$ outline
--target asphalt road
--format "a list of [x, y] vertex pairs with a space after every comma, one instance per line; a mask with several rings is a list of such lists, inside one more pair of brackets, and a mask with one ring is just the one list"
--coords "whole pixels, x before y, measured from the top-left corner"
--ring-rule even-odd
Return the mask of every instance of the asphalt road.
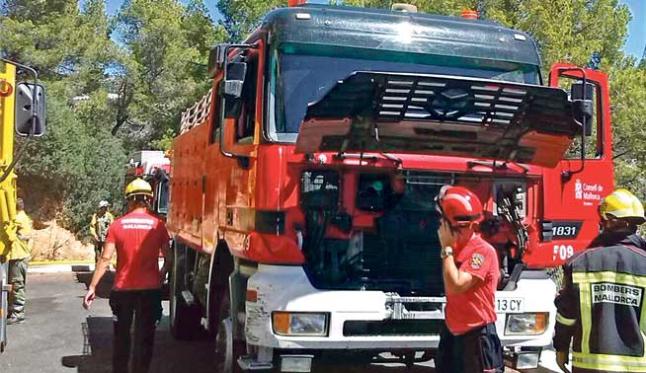
[[[112, 340], [112, 318], [107, 299], [111, 281], [110, 275], [106, 277], [98, 292], [100, 298], [96, 300], [89, 312], [82, 308], [81, 303], [86, 288], [84, 283], [79, 281], [89, 281], [90, 274], [74, 273], [40, 274], [30, 273], [28, 277], [27, 288], [28, 301], [26, 311], [27, 320], [23, 323], [9, 326], [8, 335], [9, 343], [4, 354], [0, 355], [0, 373], [48, 373], [53, 372], [106, 373], [111, 372]], [[160, 373], [183, 372], [199, 373], [204, 372], [214, 372], [214, 363], [209, 357], [213, 355], [213, 344], [205, 341], [193, 342], [175, 342], [171, 336], [168, 327], [168, 303], [164, 302], [165, 316], [156, 333], [155, 350], [151, 371]]]
[[[8, 330], [9, 344], [4, 354], [0, 355], [0, 373], [62, 372], [97, 373], [111, 372], [112, 338], [112, 318], [107, 299], [111, 285], [111, 276], [107, 275], [97, 291], [98, 297], [89, 312], [81, 307], [82, 298], [85, 293], [85, 283], [89, 282], [91, 273], [62, 273], [46, 274], [30, 273], [28, 277], [27, 290], [28, 299], [27, 308], [27, 319], [24, 323], [10, 326]], [[155, 348], [151, 372], [162, 373], [184, 372], [197, 373], [216, 372], [212, 359], [214, 347], [210, 341], [184, 342], [175, 342], [170, 334], [168, 326], [168, 302], [164, 302], [164, 317], [156, 333]], [[365, 367], [327, 367], [319, 371], [346, 373], [365, 372], [387, 373], [393, 372], [433, 372], [432, 363], [424, 363], [409, 369], [400, 364], [394, 364]], [[552, 372], [548, 369], [540, 369], [535, 372]]]

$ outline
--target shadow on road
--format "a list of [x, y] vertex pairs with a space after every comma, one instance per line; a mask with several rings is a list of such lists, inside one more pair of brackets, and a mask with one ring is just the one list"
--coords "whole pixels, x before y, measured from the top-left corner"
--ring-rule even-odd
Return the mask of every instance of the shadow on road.
[[[187, 341], [177, 342], [170, 334], [168, 317], [164, 316], [157, 328], [155, 335], [155, 344], [150, 371], [161, 373], [188, 372], [195, 373], [216, 371], [213, 359], [214, 345], [212, 341]], [[79, 332], [83, 334], [84, 343], [81, 355], [63, 356], [60, 363], [65, 367], [76, 368], [78, 373], [97, 373], [112, 372], [113, 328], [112, 317], [97, 317], [89, 316], [79, 327]], [[96, 293], [98, 298], [109, 299], [115, 272], [109, 271], [103, 278], [97, 287]], [[88, 286], [92, 277], [92, 272], [81, 271], [76, 273], [77, 281]], [[166, 316], [168, 311], [168, 302], [163, 302]], [[106, 301], [98, 299], [96, 301]]]
[[112, 318], [108, 317], [88, 317], [84, 323], [82, 323], [80, 330], [83, 334], [83, 338], [84, 342], [82, 355], [66, 356], [61, 359], [62, 366], [71, 368], [77, 368], [77, 372], [82, 373], [86, 373], [95, 372], [99, 373], [106, 372], [111, 372], [112, 340]]
[[[206, 341], [182, 342], [176, 342], [169, 333], [168, 326], [168, 318], [164, 317], [157, 330], [156, 335], [153, 360], [149, 371], [161, 373], [169, 373], [189, 371], [193, 373], [216, 371], [212, 360], [214, 345]], [[88, 317], [80, 329], [84, 334], [83, 355], [66, 356], [61, 359], [61, 364], [66, 367], [75, 368], [78, 373], [104, 373], [112, 372], [112, 317]]]

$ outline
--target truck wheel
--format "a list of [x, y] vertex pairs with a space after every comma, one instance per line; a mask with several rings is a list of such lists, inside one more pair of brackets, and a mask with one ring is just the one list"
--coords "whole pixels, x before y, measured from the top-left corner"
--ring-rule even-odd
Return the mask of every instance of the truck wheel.
[[[216, 248], [216, 255], [211, 272], [211, 277], [209, 281], [210, 286], [208, 299], [209, 303], [209, 327], [210, 337], [216, 338], [221, 321], [227, 317], [230, 313], [230, 305], [228, 292], [229, 286], [229, 276], [233, 271], [234, 267], [233, 263], [233, 259], [230, 255], [226, 244], [219, 244]], [[222, 303], [226, 298], [226, 303], [223, 307]]]
[[224, 318], [220, 323], [218, 329], [215, 342], [215, 360], [216, 372], [221, 373], [241, 373], [242, 371], [237, 361], [239, 357], [243, 355], [246, 349], [245, 342], [235, 341], [233, 334], [233, 321], [230, 315], [230, 303], [229, 292], [226, 291], [220, 303], [220, 313]]
[[186, 256], [179, 252], [185, 250], [180, 247], [176, 247], [173, 251], [174, 258], [170, 281], [170, 292], [169, 296], [170, 310], [170, 330], [173, 337], [179, 340], [191, 340], [201, 335], [201, 327], [200, 323], [201, 317], [201, 311], [198, 303], [187, 304], [181, 294], [186, 289], [184, 281], [186, 262]]

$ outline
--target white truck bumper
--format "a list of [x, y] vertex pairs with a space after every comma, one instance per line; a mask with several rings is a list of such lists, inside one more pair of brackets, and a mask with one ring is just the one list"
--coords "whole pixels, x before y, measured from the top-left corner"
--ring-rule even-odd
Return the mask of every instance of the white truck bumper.
[[[444, 321], [442, 307], [433, 312], [425, 312], [424, 330], [399, 335], [386, 325], [400, 317], [387, 304], [392, 295], [379, 291], [336, 291], [315, 289], [309, 281], [302, 267], [292, 266], [260, 265], [257, 272], [248, 280], [247, 289], [257, 291], [257, 301], [246, 301], [245, 330], [247, 343], [268, 349], [307, 350], [373, 350], [384, 351], [411, 350], [432, 350], [437, 348], [439, 341], [438, 331]], [[512, 347], [529, 346], [541, 347], [550, 345], [555, 316], [553, 301], [556, 287], [550, 279], [521, 279], [515, 291], [502, 291], [497, 293], [498, 319], [496, 325], [499, 336], [504, 346]], [[273, 311], [309, 312], [328, 313], [328, 334], [322, 337], [306, 336], [281, 336], [274, 333], [272, 325], [272, 315]], [[538, 335], [506, 335], [506, 324], [510, 313], [548, 312], [547, 325], [544, 332]], [[373, 322], [369, 332], [364, 331], [357, 333], [350, 331], [346, 323]]]

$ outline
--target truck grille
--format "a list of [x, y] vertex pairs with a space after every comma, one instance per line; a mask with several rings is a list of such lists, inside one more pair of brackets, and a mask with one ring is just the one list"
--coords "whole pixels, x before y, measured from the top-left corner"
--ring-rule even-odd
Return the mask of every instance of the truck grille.
[[439, 319], [425, 320], [393, 320], [371, 321], [345, 321], [343, 329], [343, 336], [424, 336], [439, 335], [442, 326], [444, 321]]

